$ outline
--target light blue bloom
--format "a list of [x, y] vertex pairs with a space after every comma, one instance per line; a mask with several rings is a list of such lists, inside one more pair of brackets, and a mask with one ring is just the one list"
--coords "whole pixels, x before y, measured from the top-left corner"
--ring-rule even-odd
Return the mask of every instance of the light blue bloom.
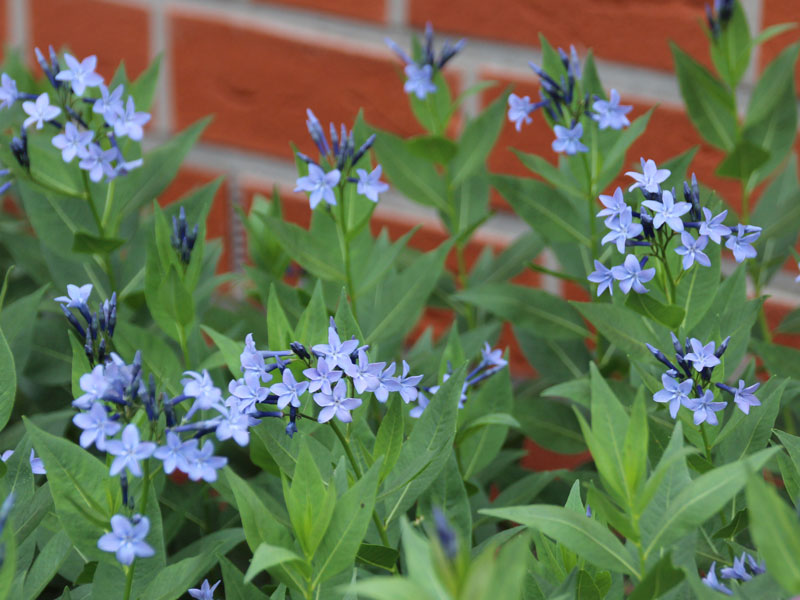
[[117, 173], [115, 168], [111, 163], [118, 158], [118, 152], [114, 147], [104, 151], [97, 143], [90, 143], [88, 147], [88, 151], [79, 163], [80, 168], [89, 172], [89, 176], [92, 181], [96, 183], [100, 181], [105, 173], [108, 178], [113, 178]]
[[182, 374], [185, 376], [180, 382], [183, 387], [183, 394], [188, 397], [195, 398], [195, 401], [183, 419], [188, 420], [198, 410], [208, 410], [221, 402], [222, 397], [221, 390], [214, 385], [207, 370], [205, 370], [201, 373], [190, 371], [186, 371]]
[[613, 287], [614, 277], [611, 269], [608, 268], [599, 261], [595, 259], [594, 261], [595, 271], [590, 274], [587, 279], [592, 282], [598, 284], [597, 294], [598, 298], [604, 291], [608, 290], [611, 296], [613, 293]]
[[313, 393], [320, 391], [326, 394], [332, 394], [332, 385], [336, 383], [343, 375], [342, 371], [331, 369], [327, 361], [323, 358], [319, 358], [317, 362], [317, 367], [305, 369], [303, 373], [309, 380], [309, 392]]
[[136, 514], [131, 521], [121, 514], [113, 515], [110, 521], [112, 531], [100, 537], [97, 544], [99, 549], [108, 552], [114, 552], [118, 561], [123, 565], [130, 566], [137, 557], [146, 558], [154, 555], [155, 551], [145, 540], [149, 530], [150, 521], [147, 517]]
[[720, 364], [720, 360], [715, 354], [715, 342], [710, 342], [704, 346], [697, 338], [690, 338], [690, 344], [692, 351], [684, 356], [684, 360], [691, 362], [698, 372], [707, 367], [714, 367]]
[[59, 81], [66, 81], [71, 83], [71, 87], [75, 94], [79, 95], [83, 95], [87, 87], [96, 87], [103, 83], [103, 77], [95, 72], [97, 64], [97, 58], [94, 54], [79, 62], [75, 57], [65, 52], [64, 59], [68, 68], [56, 74], [55, 79]]
[[693, 420], [695, 425], [700, 425], [703, 421], [715, 426], [719, 424], [715, 413], [722, 410], [727, 406], [727, 402], [714, 402], [714, 393], [710, 390], [706, 390], [702, 398], [690, 398], [684, 401], [684, 406], [694, 412]]
[[396, 363], [393, 362], [377, 376], [378, 383], [372, 391], [375, 397], [379, 402], [384, 403], [388, 400], [388, 396], [390, 392], [398, 392], [402, 389], [399, 380], [394, 375], [396, 368]]
[[108, 88], [104, 85], [100, 83], [99, 88], [102, 96], [94, 102], [92, 109], [94, 113], [102, 115], [105, 121], [110, 124], [113, 123], [119, 113], [123, 113], [125, 109], [121, 98], [125, 87], [121, 84], [116, 87], [113, 92], [109, 92]]
[[737, 263], [741, 263], [746, 259], [755, 257], [758, 254], [751, 244], [759, 238], [761, 231], [761, 227], [747, 226], [738, 224], [736, 229], [726, 241], [726, 247], [731, 250]]
[[632, 211], [631, 207], [626, 207], [618, 217], [611, 217], [606, 220], [606, 225], [611, 231], [601, 239], [601, 246], [609, 242], [614, 242], [619, 252], [624, 254], [626, 241], [640, 235], [643, 231], [642, 224], [633, 222]]
[[282, 410], [290, 404], [295, 407], [301, 407], [301, 402], [299, 397], [305, 393], [309, 386], [309, 382], [305, 381], [297, 382], [294, 377], [290, 369], [286, 368], [282, 372], [283, 381], [272, 385], [270, 389], [271, 393], [278, 396], [277, 407]]
[[592, 106], [593, 113], [592, 118], [598, 122], [599, 129], [603, 130], [609, 127], [616, 130], [619, 130], [630, 125], [630, 122], [626, 116], [633, 108], [631, 105], [620, 105], [620, 96], [616, 89], [610, 90], [610, 98], [608, 101], [604, 100], [596, 100]]
[[625, 202], [621, 188], [617, 187], [612, 196], [604, 195], [599, 195], [599, 199], [605, 208], [598, 212], [596, 216], [598, 217], [609, 217], [609, 219], [621, 216], [629, 207]]
[[121, 425], [117, 422], [110, 419], [107, 411], [102, 403], [95, 402], [87, 412], [81, 412], [75, 415], [72, 420], [75, 425], [83, 430], [80, 436], [79, 442], [83, 448], [87, 448], [93, 444], [100, 450], [105, 450], [106, 444], [106, 436], [113, 436], [121, 429]]
[[187, 474], [191, 480], [196, 481], [203, 480], [212, 484], [217, 478], [217, 470], [223, 468], [227, 463], [227, 458], [213, 455], [214, 449], [213, 443], [209, 440], [206, 440], [201, 449], [190, 450], [187, 454]]
[[350, 356], [358, 347], [358, 340], [353, 340], [341, 341], [332, 318], [331, 323], [328, 329], [328, 344], [318, 344], [313, 346], [312, 350], [316, 355], [324, 358], [328, 363], [329, 368], [332, 369], [339, 367], [345, 370], [352, 364]]
[[420, 418], [430, 402], [426, 395], [421, 392], [419, 392], [417, 399], [418, 404], [413, 408], [409, 411], [409, 416], [416, 419]]
[[661, 380], [664, 388], [653, 395], [653, 401], [660, 403], [669, 403], [669, 408], [670, 416], [675, 419], [682, 403], [688, 400], [692, 389], [692, 380], [688, 379], [682, 382], [678, 382], [675, 378], [663, 373]]
[[644, 158], [640, 158], [643, 173], [629, 171], [624, 174], [634, 179], [636, 183], [630, 186], [628, 191], [632, 191], [637, 188], [641, 188], [645, 191], [651, 193], [658, 193], [660, 190], [660, 185], [670, 176], [671, 172], [666, 169], [658, 169], [656, 163], [651, 159], [645, 160]]
[[11, 107], [19, 97], [16, 81], [5, 73], [0, 74], [0, 110]]
[[86, 307], [93, 288], [92, 284], [86, 284], [82, 286], [78, 286], [71, 284], [67, 284], [67, 296], [61, 296], [54, 299], [56, 302], [65, 303], [68, 308], [75, 308]]
[[352, 421], [351, 411], [361, 406], [362, 402], [360, 399], [356, 398], [347, 397], [347, 386], [344, 380], [339, 380], [332, 390], [332, 394], [318, 393], [313, 396], [314, 402], [322, 408], [318, 416], [318, 423], [324, 423], [330, 421], [334, 416], [341, 422], [348, 423]]
[[581, 123], [577, 123], [571, 128], [567, 128], [560, 125], [554, 125], [554, 131], [556, 138], [552, 143], [552, 149], [556, 152], [563, 152], [569, 155], [574, 155], [579, 152], [587, 152], [590, 150], [580, 140], [583, 133], [583, 128]]
[[716, 573], [716, 562], [713, 561], [705, 578], [702, 578], [702, 582], [713, 590], [721, 592], [729, 596], [733, 596], [733, 592], [727, 587], [718, 581]]
[[273, 378], [267, 371], [263, 355], [257, 349], [255, 345], [252, 333], [248, 333], [245, 339], [245, 345], [240, 357], [241, 369], [243, 373], [252, 372], [257, 373], [260, 377], [263, 383], [267, 383]]
[[133, 140], [140, 141], [143, 136], [143, 126], [151, 119], [151, 115], [148, 113], [136, 111], [133, 97], [129, 95], [124, 111], [117, 111], [116, 117], [111, 124], [113, 126], [115, 134], [119, 137], [128, 137]]
[[[255, 404], [260, 403], [265, 401], [269, 393], [269, 389], [261, 386], [261, 380], [259, 374], [254, 371], [246, 371], [243, 378], [231, 381], [228, 388], [234, 399], [237, 407], [243, 412], [248, 413], [255, 410]], [[217, 410], [220, 409], [216, 406]]]
[[739, 409], [745, 414], [749, 414], [749, 410], [751, 406], [759, 406], [762, 404], [754, 394], [754, 392], [761, 386], [758, 382], [748, 387], [745, 387], [745, 381], [740, 379], [738, 383], [738, 388], [734, 390], [734, 401]]
[[189, 589], [188, 594], [197, 600], [213, 600], [213, 593], [222, 581], [218, 581], [212, 586], [210, 587], [208, 579], [205, 579], [199, 589]]
[[148, 459], [156, 449], [156, 444], [152, 442], [141, 442], [139, 431], [135, 424], [129, 423], [123, 431], [120, 440], [113, 439], [106, 442], [106, 451], [115, 457], [110, 468], [110, 475], [117, 475], [127, 467], [133, 476], [142, 477], [142, 471], [138, 461]]
[[397, 379], [400, 386], [399, 392], [403, 401], [407, 404], [416, 399], [419, 393], [417, 387], [424, 377], [422, 375], [408, 376], [410, 369], [408, 364], [404, 359], [403, 364], [403, 370], [402, 375]]
[[53, 137], [51, 141], [54, 147], [61, 150], [64, 162], [69, 163], [77, 156], [82, 159], [87, 155], [88, 151], [87, 147], [93, 137], [92, 131], [80, 131], [75, 124], [70, 121], [66, 123], [64, 133], [60, 133]]
[[385, 362], [377, 363], [370, 363], [366, 353], [363, 349], [359, 349], [357, 355], [357, 361], [349, 365], [345, 370], [348, 376], [352, 379], [356, 392], [360, 394], [367, 390], [373, 391], [378, 387], [379, 383], [378, 378], [385, 366]]
[[104, 365], [100, 364], [95, 366], [90, 373], [83, 374], [79, 380], [80, 389], [85, 393], [73, 401], [72, 405], [77, 408], [84, 410], [90, 409], [93, 404], [101, 400], [106, 394], [109, 388], [109, 384], [104, 373]]
[[378, 195], [390, 189], [387, 183], [380, 181], [382, 170], [381, 165], [377, 165], [370, 173], [363, 169], [357, 169], [358, 180], [357, 185], [357, 193], [364, 196], [374, 203], [378, 203]]
[[223, 441], [232, 438], [239, 446], [244, 447], [249, 444], [249, 428], [257, 425], [261, 422], [250, 414], [253, 411], [249, 411], [240, 405], [230, 405], [227, 407], [216, 407], [216, 409], [223, 417], [223, 419], [216, 428], [215, 433], [218, 440]]
[[188, 472], [188, 457], [192, 455], [197, 449], [198, 443], [198, 439], [191, 439], [186, 441], [182, 441], [178, 434], [168, 430], [166, 434], [166, 444], [157, 448], [153, 453], [153, 457], [163, 462], [163, 469], [166, 474], [172, 473], [176, 468], [184, 472]]
[[746, 553], [744, 553], [739, 557], [734, 558], [732, 567], [725, 567], [721, 569], [721, 577], [728, 579], [734, 579], [742, 581], [750, 581], [753, 577], [747, 572], [745, 563]]
[[708, 237], [701, 235], [696, 239], [687, 231], [681, 231], [681, 243], [683, 244], [675, 249], [676, 253], [683, 256], [682, 261], [683, 270], [687, 270], [693, 265], [695, 261], [699, 264], [708, 267], [712, 266], [709, 258], [703, 251], [707, 245], [708, 241]]
[[520, 97], [512, 92], [508, 98], [508, 120], [515, 124], [515, 129], [519, 132], [523, 124], [530, 124], [532, 121], [530, 114], [535, 108], [535, 104], [531, 103], [529, 96]]
[[503, 357], [503, 350], [499, 348], [497, 349], [492, 349], [488, 342], [484, 342], [484, 346], [481, 350], [481, 363], [483, 366], [500, 368], [505, 367], [508, 363]]
[[642, 285], [655, 277], [655, 268], [643, 269], [641, 264], [634, 255], [630, 254], [626, 256], [623, 264], [612, 268], [612, 275], [619, 283], [620, 289], [627, 295], [632, 288], [636, 292], [641, 294], [650, 291]]
[[766, 566], [765, 561], [762, 560], [756, 563], [756, 559], [752, 555], [748, 554], [747, 555], [748, 562], [754, 575], [758, 575], [766, 573]]
[[658, 230], [665, 222], [674, 232], [681, 232], [685, 229], [681, 216], [685, 214], [691, 210], [691, 203], [680, 201], [675, 204], [673, 195], [670, 191], [664, 190], [661, 196], [661, 201], [647, 200], [643, 201], [642, 205], [650, 209], [654, 212], [653, 225]]
[[297, 192], [303, 191], [310, 192], [309, 200], [312, 211], [323, 200], [328, 204], [332, 206], [336, 206], [336, 199], [333, 189], [339, 182], [341, 175], [339, 169], [334, 169], [327, 173], [324, 172], [322, 168], [312, 162], [308, 164], [309, 171], [308, 175], [297, 179], [294, 191]]
[[38, 96], [35, 101], [24, 101], [22, 105], [24, 112], [29, 115], [23, 122], [23, 128], [27, 129], [30, 125], [35, 124], [37, 129], [42, 129], [45, 122], [53, 120], [61, 113], [61, 109], [55, 106], [51, 106], [48, 94], [45, 92]]
[[718, 216], [713, 216], [713, 214], [708, 208], [704, 207], [702, 209], [705, 219], [699, 223], [699, 234], [707, 236], [716, 243], [720, 245], [722, 236], [728, 236], [731, 232], [730, 228], [724, 225], [723, 222], [727, 215], [728, 211], [724, 209]]
[[437, 89], [436, 85], [432, 82], [433, 74], [433, 68], [430, 64], [420, 65], [413, 63], [407, 64], [404, 69], [407, 79], [404, 85], [404, 90], [406, 94], [413, 94], [420, 100], [424, 100], [428, 94], [434, 93]]
[[36, 457], [33, 447], [30, 452], [29, 458], [29, 462], [33, 475], [45, 475], [46, 471], [45, 467], [41, 458]]

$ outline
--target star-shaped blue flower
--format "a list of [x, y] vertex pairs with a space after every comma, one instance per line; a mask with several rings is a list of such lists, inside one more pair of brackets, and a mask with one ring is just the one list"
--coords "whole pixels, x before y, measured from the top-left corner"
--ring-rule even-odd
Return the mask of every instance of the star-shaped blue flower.
[[626, 207], [618, 217], [609, 217], [604, 224], [612, 230], [601, 239], [601, 246], [609, 242], [614, 242], [619, 252], [624, 254], [626, 241], [639, 235], [643, 232], [643, 226], [639, 223], [634, 223], [633, 220], [631, 207]]
[[529, 114], [534, 110], [535, 106], [530, 100], [529, 96], [520, 97], [512, 92], [508, 98], [508, 111], [507, 115], [510, 122], [514, 123], [516, 131], [520, 131], [523, 124], [529, 124], [533, 121]]
[[749, 258], [754, 258], [757, 254], [756, 250], [751, 245], [759, 238], [761, 231], [761, 227], [747, 226], [738, 224], [736, 229], [726, 241], [726, 247], [732, 251], [736, 262], [740, 263]]
[[605, 217], [612, 218], [621, 216], [625, 212], [628, 207], [624, 200], [623, 193], [620, 187], [617, 187], [612, 196], [604, 195], [599, 195], [600, 202], [602, 203], [605, 208], [598, 212], [596, 216], [598, 217]]
[[658, 169], [656, 163], [651, 159], [645, 160], [644, 158], [640, 158], [643, 173], [629, 171], [624, 174], [634, 179], [636, 183], [630, 186], [628, 192], [640, 187], [647, 192], [652, 193], [658, 193], [660, 189], [660, 185], [670, 176], [671, 172], [666, 169]]
[[714, 393], [710, 390], [706, 390], [702, 398], [690, 398], [684, 401], [684, 406], [694, 412], [693, 420], [695, 425], [699, 425], [705, 421], [711, 425], [718, 425], [718, 420], [715, 413], [722, 410], [727, 406], [727, 402], [714, 402]]
[[761, 386], [759, 382], [747, 387], [744, 380], [739, 380], [738, 387], [734, 392], [734, 401], [739, 409], [745, 414], [749, 414], [749, 410], [751, 406], [759, 406], [762, 404], [754, 394], [756, 390]]
[[612, 268], [612, 274], [615, 279], [619, 281], [620, 289], [627, 295], [632, 288], [636, 292], [641, 294], [650, 291], [642, 285], [655, 277], [655, 268], [643, 269], [641, 264], [634, 255], [630, 254], [625, 257], [623, 265], [616, 266]]
[[716, 573], [716, 562], [712, 562], [706, 577], [702, 578], [702, 582], [713, 590], [723, 593], [729, 596], [733, 596], [733, 592], [723, 584], [718, 581]]
[[310, 193], [309, 201], [312, 211], [323, 200], [329, 205], [336, 206], [336, 198], [333, 189], [339, 182], [341, 175], [339, 169], [334, 169], [327, 173], [324, 172], [322, 168], [313, 163], [309, 163], [309, 175], [297, 179], [296, 184], [295, 192], [305, 191]]
[[30, 125], [35, 124], [37, 129], [42, 129], [45, 122], [53, 120], [61, 113], [61, 109], [55, 106], [51, 106], [48, 94], [45, 92], [38, 96], [35, 101], [25, 101], [22, 105], [24, 112], [29, 115], [23, 122], [23, 128], [27, 129]]
[[148, 518], [137, 514], [130, 520], [123, 515], [117, 514], [112, 517], [110, 522], [112, 531], [101, 536], [98, 541], [98, 548], [106, 552], [114, 552], [118, 561], [123, 565], [130, 566], [137, 557], [147, 558], [155, 554], [154, 549], [144, 541], [148, 533], [150, 524]]
[[608, 128], [619, 130], [630, 125], [630, 122], [626, 116], [633, 108], [631, 105], [620, 105], [620, 96], [616, 89], [612, 89], [610, 93], [610, 98], [608, 101], [604, 100], [596, 100], [592, 106], [593, 113], [592, 118], [599, 123], [598, 125], [601, 130]]
[[728, 236], [731, 232], [730, 228], [723, 224], [724, 220], [727, 215], [728, 211], [724, 210], [719, 214], [715, 216], [708, 208], [704, 207], [702, 209], [705, 219], [699, 223], [699, 234], [707, 236], [716, 243], [720, 245], [722, 236]]
[[404, 70], [407, 78], [404, 86], [404, 90], [406, 94], [413, 94], [420, 100], [424, 100], [428, 94], [434, 93], [437, 89], [436, 85], [432, 82], [433, 72], [433, 68], [429, 63], [421, 66], [413, 63], [407, 64]]
[[383, 193], [389, 189], [389, 185], [379, 180], [383, 171], [381, 165], [377, 165], [371, 172], [361, 169], [356, 170], [358, 176], [357, 189], [357, 193], [364, 196], [373, 202], [377, 203], [379, 194]]
[[661, 380], [664, 388], [653, 395], [653, 401], [660, 403], [669, 403], [669, 408], [670, 416], [675, 419], [681, 405], [690, 399], [688, 396], [691, 392], [692, 388], [692, 381], [688, 379], [682, 382], [678, 382], [675, 378], [663, 373]]
[[643, 201], [642, 205], [650, 209], [654, 212], [653, 225], [658, 230], [665, 222], [674, 232], [681, 232], [685, 229], [681, 216], [685, 214], [691, 210], [691, 204], [687, 202], [682, 201], [675, 203], [673, 194], [669, 191], [665, 190], [661, 196], [661, 201], [647, 200]]
[[598, 284], [597, 296], [601, 296], [604, 291], [608, 290], [610, 295], [613, 295], [613, 287], [614, 277], [611, 269], [608, 268], [599, 261], [595, 259], [594, 261], [595, 271], [590, 274], [587, 279], [592, 282]]
[[709, 258], [703, 251], [707, 245], [708, 241], [708, 237], [701, 235], [696, 239], [686, 230], [681, 233], [681, 241], [682, 245], [676, 248], [675, 252], [683, 257], [682, 262], [683, 269], [687, 270], [696, 262], [701, 265], [708, 267], [712, 266]]
[[142, 477], [142, 471], [138, 461], [148, 459], [156, 449], [156, 444], [152, 442], [141, 442], [139, 431], [135, 424], [130, 423], [124, 429], [120, 440], [113, 439], [106, 442], [106, 451], [115, 457], [110, 468], [110, 475], [117, 475], [127, 467], [133, 476]]
[[56, 80], [70, 82], [73, 92], [79, 96], [83, 95], [87, 87], [96, 87], [103, 83], [103, 77], [95, 72], [97, 64], [97, 57], [93, 55], [86, 58], [82, 61], [78, 61], [74, 56], [66, 53], [64, 59], [68, 68], [59, 72], [55, 77]]
[[571, 128], [567, 128], [560, 125], [554, 125], [554, 131], [556, 138], [552, 143], [552, 149], [556, 152], [560, 153], [562, 152], [568, 155], [574, 155], [579, 152], [588, 152], [589, 148], [580, 141], [583, 133], [583, 128], [581, 123], [577, 123]]
[[720, 364], [720, 360], [715, 354], [715, 343], [712, 341], [704, 346], [697, 338], [690, 338], [690, 344], [692, 351], [684, 356], [684, 360], [691, 362], [698, 372], [707, 367], [714, 367]]

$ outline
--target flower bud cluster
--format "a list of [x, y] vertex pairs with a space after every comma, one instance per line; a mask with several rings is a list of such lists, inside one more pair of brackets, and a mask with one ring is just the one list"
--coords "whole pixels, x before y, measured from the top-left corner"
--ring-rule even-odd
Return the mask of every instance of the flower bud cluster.
[[181, 205], [178, 217], [172, 216], [172, 232], [170, 240], [172, 248], [176, 250], [183, 264], [189, 264], [192, 251], [197, 239], [199, 229], [199, 225], [195, 224], [191, 231], [189, 231], [186, 219], [185, 209]]
[[[104, 301], [99, 310], [93, 313], [89, 310], [88, 301], [93, 287], [91, 283], [80, 286], [69, 284], [67, 288], [67, 296], [60, 296], [54, 300], [59, 303], [64, 314], [84, 344], [84, 351], [91, 365], [104, 363], [111, 345], [116, 324], [117, 312], [117, 303], [116, 292], [112, 293], [111, 298]], [[84, 326], [71, 310], [72, 308], [77, 309], [78, 313], [83, 319]]]

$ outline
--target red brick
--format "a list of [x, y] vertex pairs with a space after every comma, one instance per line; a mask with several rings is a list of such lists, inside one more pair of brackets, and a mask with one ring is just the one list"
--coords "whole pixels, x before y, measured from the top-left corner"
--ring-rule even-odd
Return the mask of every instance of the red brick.
[[530, 439], [524, 439], [524, 447], [528, 454], [519, 462], [522, 467], [536, 472], [563, 469], [574, 469], [591, 460], [591, 455], [588, 451], [576, 454], [562, 454], [551, 451], [538, 445]]
[[261, 3], [275, 3], [290, 6], [294, 8], [310, 9], [317, 11], [326, 12], [347, 17], [381, 23], [385, 21], [387, 11], [385, 0], [256, 0]]
[[305, 128], [305, 109], [310, 106], [322, 121], [353, 123], [360, 106], [364, 108], [365, 119], [378, 126], [406, 136], [420, 131], [402, 89], [398, 62], [388, 49], [373, 50], [339, 43], [335, 47], [319, 39], [291, 37], [266, 27], [257, 27], [228, 18], [177, 10], [170, 13], [174, 63], [172, 71], [176, 102], [174, 110], [178, 127], [183, 127], [212, 112], [216, 117], [204, 134], [206, 140], [286, 157], [291, 157], [290, 141], [297, 143], [301, 150], [314, 151]]
[[[231, 225], [228, 205], [229, 201], [227, 187], [224, 180], [217, 192], [206, 222], [206, 239], [223, 239], [223, 251], [217, 268], [218, 272], [228, 272], [232, 267], [231, 263], [232, 249]], [[208, 183], [220, 176], [222, 173], [184, 166], [170, 185], [159, 198], [159, 202], [165, 206], [183, 197], [195, 189]]]
[[[797, 24], [800, 20], [800, 11], [796, 0], [762, 0], [762, 13], [763, 27], [786, 23], [793, 23]], [[761, 51], [759, 57], [759, 65], [762, 71], [771, 60], [775, 58], [786, 46], [800, 40], [800, 26], [778, 36], [761, 46]], [[795, 80], [799, 94], [800, 92], [800, 60], [796, 66]]]
[[30, 0], [29, 12], [31, 20], [32, 46], [29, 50], [33, 58], [33, 47], [38, 47], [44, 51], [51, 44], [57, 49], [68, 48], [80, 59], [93, 54], [98, 56], [98, 70], [107, 80], [112, 77], [120, 62], [124, 60], [129, 77], [135, 78], [149, 65], [149, 17], [147, 11], [140, 6], [111, 1], [95, 0]]
[[[767, 300], [764, 307], [768, 325], [770, 330], [774, 331], [785, 317], [797, 307], [785, 304], [778, 301]], [[773, 339], [774, 343], [800, 349], [800, 334], [789, 334], [781, 333], [775, 335]]]
[[574, 43], [582, 56], [587, 48], [593, 48], [598, 56], [607, 59], [672, 71], [672, 59], [667, 40], [673, 40], [692, 55], [708, 62], [707, 41], [699, 23], [704, 19], [704, 0], [504, 0], [500, 2], [487, 2], [483, 0], [465, 0], [459, 3], [448, 0], [411, 0], [410, 17], [413, 24], [421, 28], [429, 20], [437, 30], [538, 46], [538, 32], [542, 32], [554, 46], [568, 47]]

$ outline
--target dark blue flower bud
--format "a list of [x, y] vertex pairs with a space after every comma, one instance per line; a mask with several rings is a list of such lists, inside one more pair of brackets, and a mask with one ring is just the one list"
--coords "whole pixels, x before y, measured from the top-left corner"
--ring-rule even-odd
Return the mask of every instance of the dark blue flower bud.
[[25, 129], [21, 129], [20, 136], [18, 137], [14, 137], [10, 143], [10, 148], [14, 156], [20, 165], [26, 170], [30, 170], [30, 161], [28, 153], [27, 134]]
[[59, 304], [65, 316], [76, 331], [80, 338], [85, 338], [86, 334], [83, 328], [79, 322], [69, 309], [63, 304]]
[[176, 423], [176, 420], [173, 406], [169, 402], [168, 397], [166, 392], [164, 392], [162, 398], [162, 406], [165, 414], [166, 422], [166, 426], [169, 428], [174, 427]]
[[290, 344], [291, 351], [292, 350], [296, 356], [302, 360], [310, 360], [311, 357], [304, 345], [297, 341], [295, 341]]
[[289, 418], [290, 420], [285, 429], [286, 434], [291, 438], [292, 438], [294, 434], [298, 432], [298, 429], [296, 425], [296, 421], [298, 410], [296, 406], [290, 406], [290, 413]]
[[122, 502], [123, 506], [128, 506], [129, 498], [128, 494], [129, 488], [126, 472], [123, 470], [120, 476], [120, 481], [122, 497]]
[[432, 511], [435, 525], [436, 534], [441, 544], [446, 557], [451, 560], [455, 559], [458, 553], [458, 543], [457, 534], [442, 511], [438, 507], [434, 507]]
[[721, 343], [719, 347], [715, 353], [716, 358], [721, 358], [728, 346], [731, 336], [727, 336], [723, 342]]

